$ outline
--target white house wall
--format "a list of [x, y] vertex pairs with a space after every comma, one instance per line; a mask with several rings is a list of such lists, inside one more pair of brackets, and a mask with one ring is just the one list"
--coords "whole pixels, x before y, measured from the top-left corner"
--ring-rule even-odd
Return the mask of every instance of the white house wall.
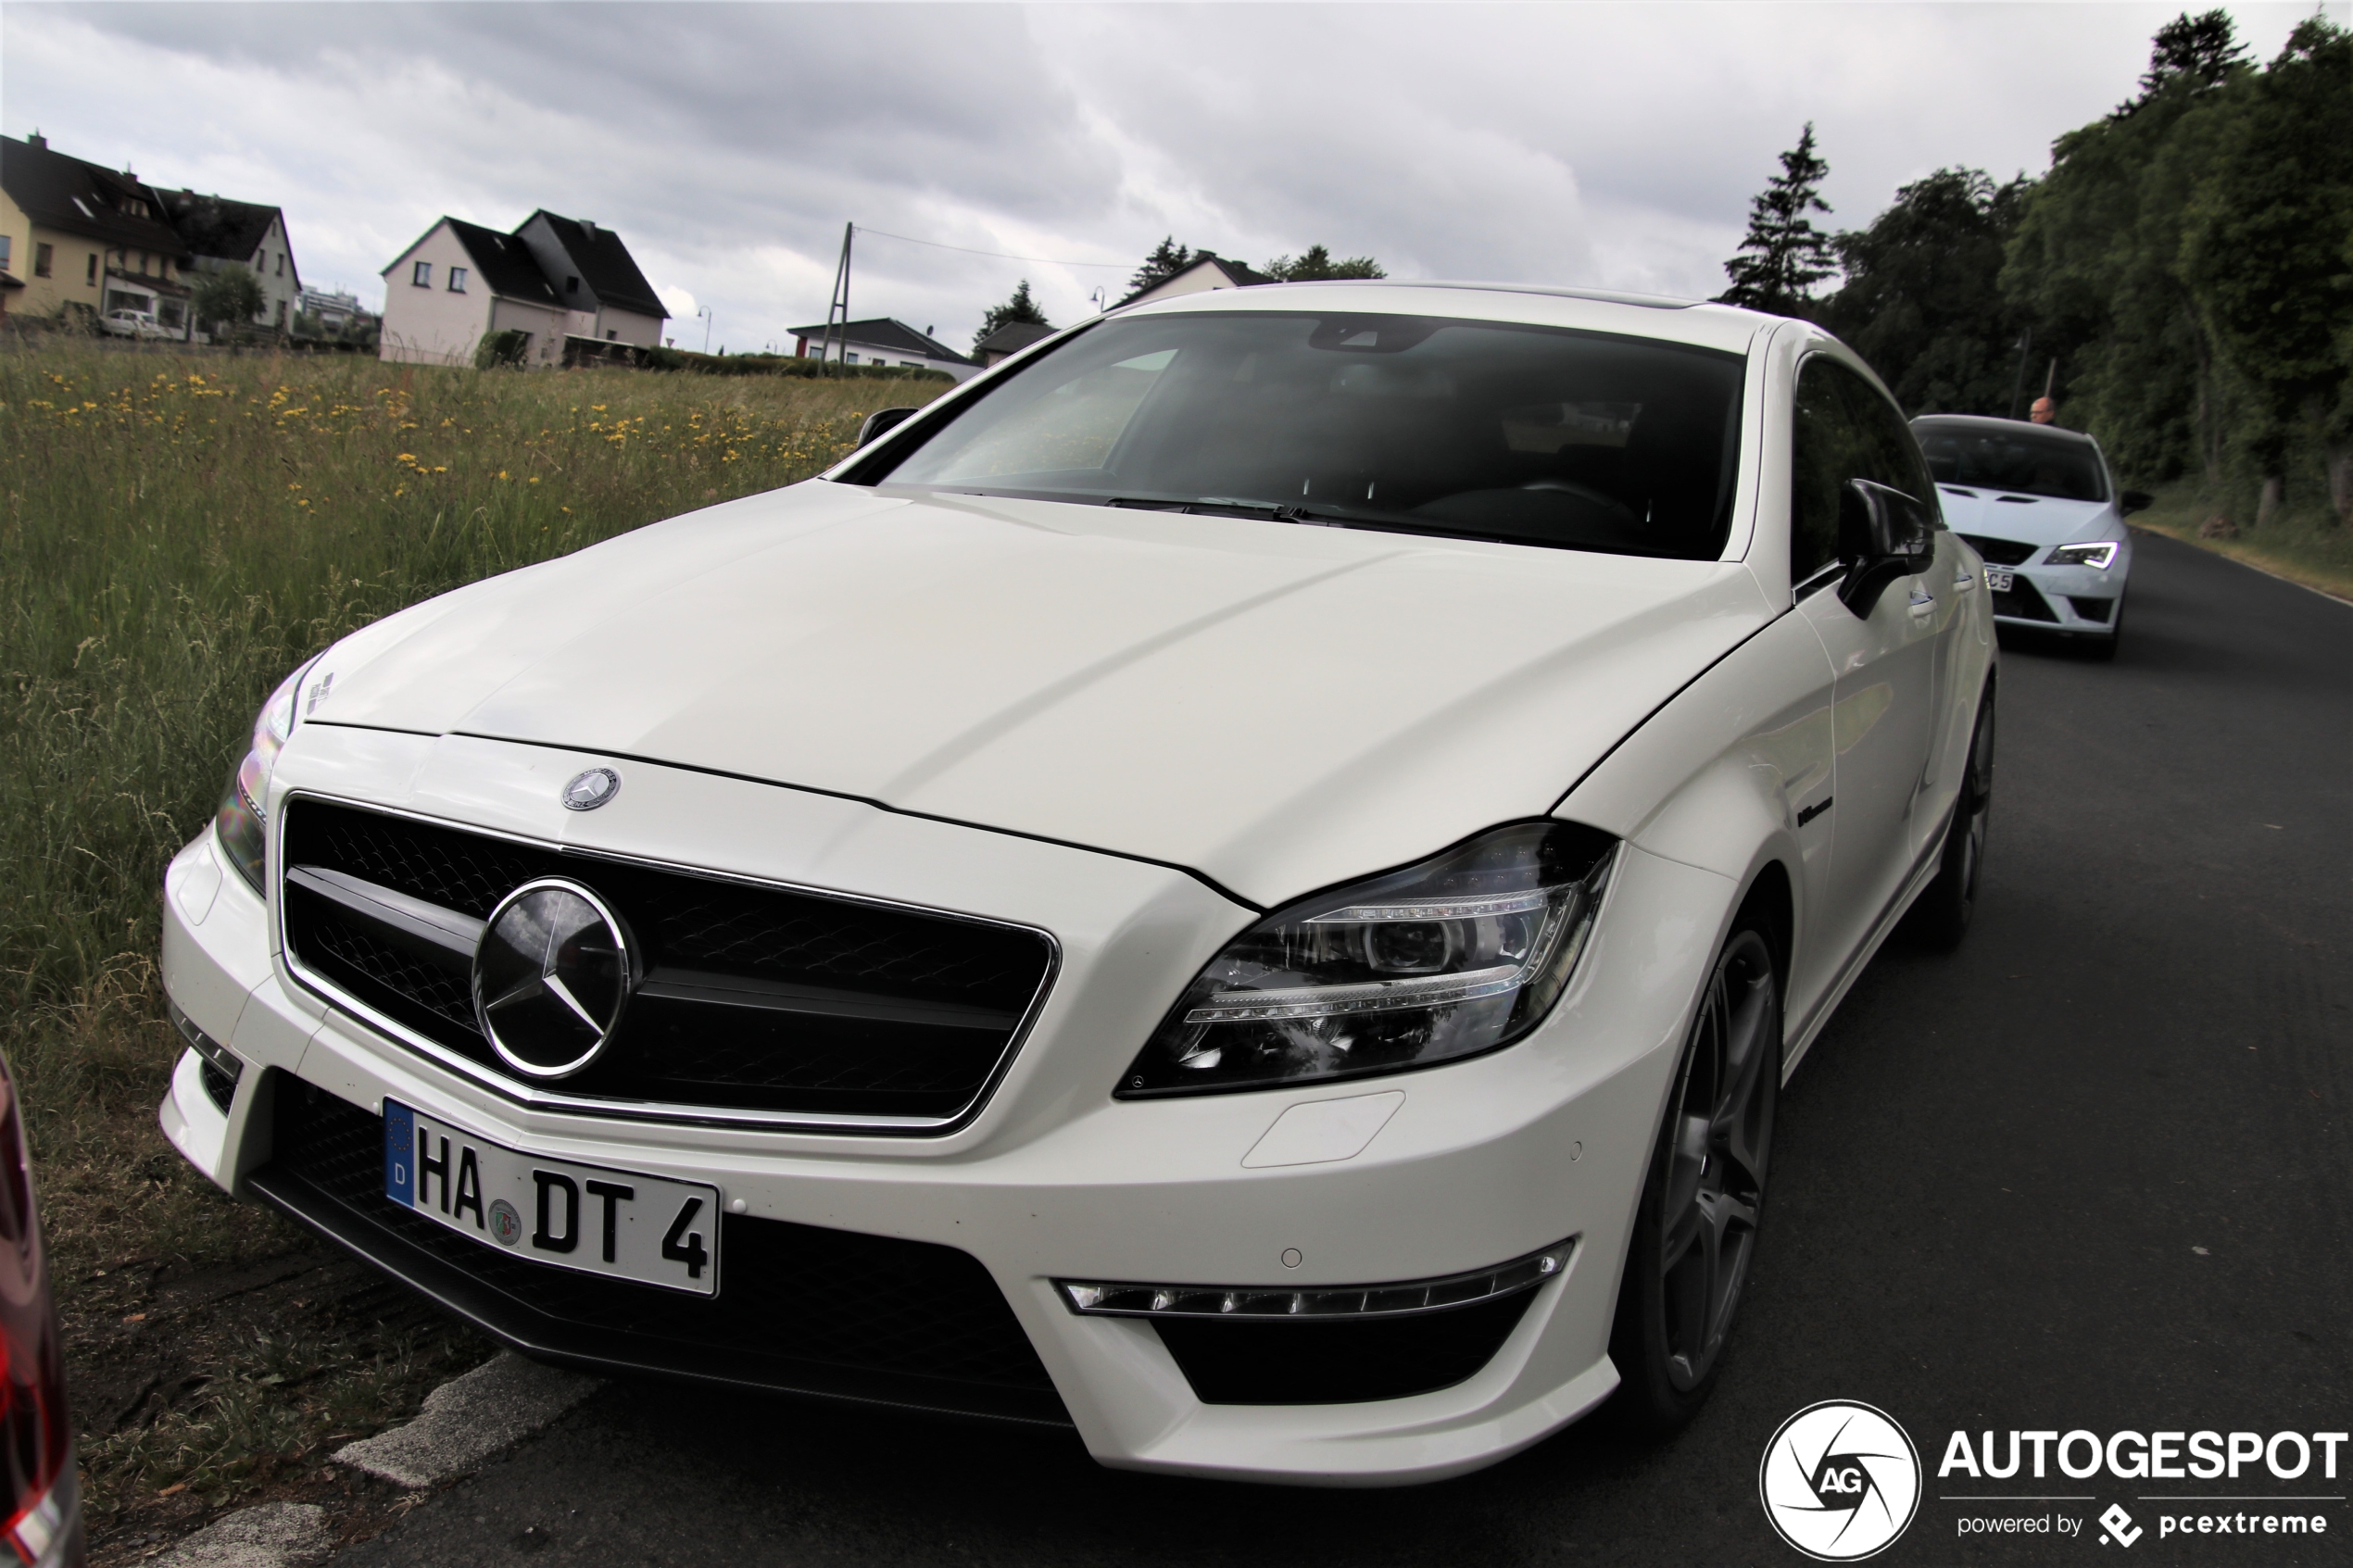
[[301, 287], [297, 270], [281, 218], [274, 216], [256, 252], [247, 263], [262, 288], [264, 307], [254, 318], [255, 324], [281, 328], [288, 327], [300, 307]]
[[[490, 329], [493, 297], [460, 241], [446, 223], [437, 226], [385, 270], [385, 304], [380, 340], [380, 358], [394, 362], [470, 364], [482, 335]], [[450, 267], [468, 269], [468, 289], [462, 294], [447, 289]], [[420, 288], [411, 282], [415, 262], [430, 262], [432, 269], [430, 285]]]
[[517, 330], [531, 334], [525, 351], [525, 365], [534, 368], [547, 368], [560, 364], [566, 311], [502, 297], [497, 299], [490, 319], [491, 331]]

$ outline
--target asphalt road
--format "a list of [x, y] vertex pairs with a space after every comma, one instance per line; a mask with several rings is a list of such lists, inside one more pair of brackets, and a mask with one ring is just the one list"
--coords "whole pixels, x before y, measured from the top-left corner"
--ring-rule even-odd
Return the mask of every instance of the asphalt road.
[[[1976, 927], [1955, 956], [1892, 944], [1860, 982], [1786, 1094], [1761, 1260], [1722, 1386], [1696, 1424], [1666, 1447], [1640, 1449], [1589, 1423], [1478, 1476], [1410, 1491], [1332, 1493], [1186, 1482], [1102, 1472], [1075, 1443], [643, 1386], [611, 1386], [546, 1434], [338, 1559], [338, 1568], [380, 1564], [1229, 1564], [1798, 1563], [1762, 1517], [1755, 1480], [1765, 1444], [1786, 1416], [1826, 1398], [1861, 1399], [1894, 1413], [1926, 1452], [1926, 1501], [1882, 1562], [2353, 1562], [2353, 1507], [2326, 1502], [2321, 1539], [2140, 1537], [2129, 1553], [2096, 1537], [1960, 1537], [1964, 1512], [2092, 1515], [2117, 1500], [2152, 1525], [2147, 1491], [2353, 1493], [2353, 1452], [2335, 1482], [2145, 1483], [1939, 1483], [1932, 1474], [1950, 1431], [2347, 1430], [2353, 1416], [2353, 609], [2161, 537], [2140, 538], [2127, 643], [2113, 665], [2024, 644], [2005, 649], [1995, 816]], [[1940, 1499], [1956, 1491], [2091, 1493], [2091, 1504], [1967, 1505]]]

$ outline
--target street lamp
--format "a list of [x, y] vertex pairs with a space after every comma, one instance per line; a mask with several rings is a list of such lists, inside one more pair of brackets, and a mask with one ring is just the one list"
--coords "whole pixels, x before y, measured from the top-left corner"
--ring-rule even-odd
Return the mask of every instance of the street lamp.
[[706, 341], [704, 353], [709, 354], [711, 327], [713, 317], [712, 309], [708, 307], [698, 307], [696, 315], [704, 320], [706, 325]]

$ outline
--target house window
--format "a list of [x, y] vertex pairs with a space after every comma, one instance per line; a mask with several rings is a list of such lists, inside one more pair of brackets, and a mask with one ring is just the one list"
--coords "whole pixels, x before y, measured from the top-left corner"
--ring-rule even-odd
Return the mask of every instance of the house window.
[[48, 278], [52, 276], [54, 247], [48, 244], [36, 244], [35, 252], [34, 275], [41, 278]]
[[605, 335], [608, 341], [617, 341], [617, 331], [608, 330]]
[[99, 257], [97, 253], [89, 253], [84, 282], [93, 285], [96, 284], [99, 266]]
[[0, 235], [0, 271], [6, 271], [10, 266], [12, 236]]
[[566, 281], [566, 294], [578, 294], [581, 282], [577, 276], [568, 275]]
[[845, 351], [845, 362], [852, 364], [861, 362], [858, 353]]
[[452, 292], [466, 292], [467, 268], [451, 266], [448, 270], [447, 291]]
[[412, 267], [412, 285], [419, 287], [431, 287], [432, 264], [425, 261], [417, 261]]
[[275, 272], [276, 276], [283, 277], [284, 272], [284, 256], [283, 252], [277, 254]]

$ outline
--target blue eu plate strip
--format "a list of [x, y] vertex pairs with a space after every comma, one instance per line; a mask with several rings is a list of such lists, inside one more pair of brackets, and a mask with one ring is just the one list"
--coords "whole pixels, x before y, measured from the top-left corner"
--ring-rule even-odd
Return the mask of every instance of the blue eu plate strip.
[[396, 1202], [413, 1207], [415, 1131], [413, 1110], [388, 1098], [384, 1101], [385, 1139], [384, 1153], [384, 1176], [386, 1195]]

